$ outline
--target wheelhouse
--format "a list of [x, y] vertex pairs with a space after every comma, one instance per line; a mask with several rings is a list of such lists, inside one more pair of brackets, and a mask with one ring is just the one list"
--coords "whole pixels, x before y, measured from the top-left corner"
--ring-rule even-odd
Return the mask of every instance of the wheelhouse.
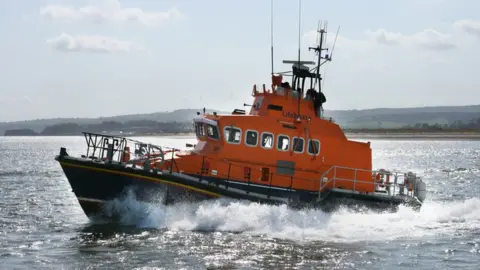
[[216, 145], [221, 144], [244, 146], [251, 148], [258, 148], [264, 151], [275, 151], [287, 153], [290, 152], [297, 154], [302, 154], [312, 156], [319, 156], [321, 151], [321, 146], [319, 138], [308, 138], [304, 136], [298, 135], [278, 133], [272, 130], [267, 129], [258, 130], [250, 128], [243, 128], [238, 126], [226, 125], [222, 125], [216, 120], [204, 117], [194, 118], [194, 124], [196, 136], [202, 148], [208, 141], [212, 142]]
[[218, 123], [217, 121], [205, 118], [195, 118], [194, 120], [194, 124], [196, 136], [198, 140], [202, 140], [204, 141], [208, 139], [219, 140], [220, 138], [220, 133], [218, 127]]

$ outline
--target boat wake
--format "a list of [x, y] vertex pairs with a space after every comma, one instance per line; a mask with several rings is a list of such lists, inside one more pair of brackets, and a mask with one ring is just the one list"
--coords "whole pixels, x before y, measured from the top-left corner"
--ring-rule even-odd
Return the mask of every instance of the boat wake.
[[452, 236], [457, 233], [480, 230], [480, 198], [475, 198], [453, 202], [427, 202], [418, 213], [408, 207], [400, 207], [399, 211], [392, 213], [381, 213], [372, 211], [356, 212], [346, 208], [340, 209], [332, 213], [326, 213], [319, 210], [292, 210], [285, 206], [275, 206], [246, 202], [227, 200], [222, 199], [194, 204], [182, 204], [167, 206], [160, 206], [137, 201], [131, 195], [122, 200], [109, 201], [104, 210], [106, 216], [118, 216], [118, 222], [123, 225], [144, 229], [164, 229], [176, 231], [227, 232], [252, 234], [297, 241], [356, 242], [367, 241], [381, 241], [422, 238], [422, 240], [443, 235]]

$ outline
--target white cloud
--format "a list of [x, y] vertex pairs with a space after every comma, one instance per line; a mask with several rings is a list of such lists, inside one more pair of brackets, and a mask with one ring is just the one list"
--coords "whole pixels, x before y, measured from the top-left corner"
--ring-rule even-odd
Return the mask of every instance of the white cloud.
[[[376, 44], [390, 45], [413, 46], [430, 50], [447, 50], [456, 48], [451, 35], [443, 34], [431, 28], [410, 35], [406, 35], [401, 33], [390, 32], [384, 29], [381, 29], [374, 31], [369, 30], [365, 31], [366, 38], [362, 39], [349, 39], [339, 34], [335, 47], [341, 48], [345, 48], [345, 47], [361, 49], [371, 48]], [[317, 37], [316, 29], [303, 34], [307, 43], [312, 44], [316, 43]], [[327, 46], [331, 48], [335, 39], [335, 34], [328, 33], [327, 38]], [[480, 24], [477, 31], [480, 37]]]
[[72, 21], [87, 21], [95, 23], [109, 23], [132, 22], [136, 22], [148, 26], [157, 26], [168, 21], [183, 18], [184, 15], [178, 10], [176, 8], [172, 8], [167, 11], [145, 11], [139, 8], [123, 8], [118, 0], [103, 0], [96, 4], [79, 8], [57, 5], [49, 5], [41, 8], [40, 15], [44, 17], [57, 20]]
[[480, 21], [470, 20], [472, 19], [466, 19], [464, 20], [460, 20], [456, 22], [455, 21], [455, 26], [459, 28], [469, 34], [474, 35], [478, 37], [480, 37]]
[[74, 36], [69, 35], [63, 32], [62, 34], [54, 38], [49, 39], [46, 41], [50, 46], [56, 50], [66, 52], [81, 52], [104, 53], [131, 52], [136, 50], [140, 50], [143, 48], [138, 44], [131, 41], [123, 41], [115, 38], [95, 35], [91, 36], [84, 35]]
[[13, 103], [34, 104], [34, 102], [28, 95], [24, 95], [22, 96], [6, 97], [0, 98], [0, 104], [5, 104], [7, 105]]
[[450, 35], [443, 34], [433, 29], [429, 28], [411, 35], [407, 35], [400, 33], [389, 32], [384, 29], [380, 29], [376, 31], [366, 31], [366, 34], [372, 38], [376, 42], [381, 44], [390, 45], [411, 45], [416, 46], [427, 49], [436, 50], [443, 50], [454, 49], [456, 46], [451, 39], [452, 39]]

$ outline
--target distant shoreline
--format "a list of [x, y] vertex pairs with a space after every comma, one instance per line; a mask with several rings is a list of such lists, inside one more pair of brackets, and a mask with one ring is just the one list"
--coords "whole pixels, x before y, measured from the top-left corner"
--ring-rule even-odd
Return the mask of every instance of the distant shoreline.
[[480, 140], [480, 134], [445, 133], [396, 133], [392, 134], [384, 133], [345, 133], [346, 137], [350, 139], [388, 139], [395, 140], [393, 139], [400, 140], [420, 140], [424, 139], [431, 140]]
[[163, 137], [174, 136], [183, 137], [192, 136], [196, 136], [194, 132], [190, 132], [192, 133], [155, 133], [139, 134], [135, 134], [124, 136], [127, 137], [132, 137], [130, 138], [139, 137]]
[[[356, 130], [352, 129], [345, 129], [344, 134], [349, 138], [360, 138], [383, 139], [457, 139], [476, 140], [480, 140], [480, 129], [476, 130], [430, 130], [420, 130], [416, 131], [408, 129], [373, 129], [375, 130], [361, 129]], [[128, 137], [152, 137], [159, 136], [163, 137], [170, 136], [195, 136], [194, 132], [189, 133], [176, 133], [142, 134], [132, 135]]]
[[[377, 129], [373, 130], [365, 129], [360, 129], [356, 130], [352, 129], [346, 129], [344, 132], [345, 136], [350, 139], [380, 139], [403, 140], [423, 140], [421, 139], [430, 140], [480, 140], [480, 129], [474, 130], [427, 130], [391, 129]], [[112, 136], [120, 136], [132, 138], [143, 137], [188, 137], [195, 136], [195, 132], [183, 132], [179, 133], [156, 133], [134, 134], [129, 134], [125, 135], [119, 134], [115, 134]], [[81, 134], [67, 134], [63, 135], [59, 134], [60, 135], [36, 135], [30, 136], [26, 135], [23, 137], [43, 137], [66, 136], [84, 136]], [[7, 137], [20, 137], [18, 136], [4, 136]]]
[[454, 140], [480, 140], [480, 129], [465, 129], [461, 130], [455, 129], [429, 130], [420, 129], [416, 130], [412, 129], [373, 129], [375, 130], [362, 129], [356, 130], [350, 129], [348, 130], [344, 130], [345, 135], [350, 138], [379, 139], [403, 139], [401, 140], [410, 139], [414, 140], [417, 139], [431, 139]]

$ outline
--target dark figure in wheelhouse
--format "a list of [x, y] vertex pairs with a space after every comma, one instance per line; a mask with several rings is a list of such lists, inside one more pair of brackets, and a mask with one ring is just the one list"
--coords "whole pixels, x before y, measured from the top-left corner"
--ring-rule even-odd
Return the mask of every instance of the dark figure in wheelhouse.
[[326, 102], [326, 98], [322, 91], [320, 93], [313, 89], [309, 89], [306, 93], [306, 99], [312, 99], [312, 100], [314, 107], [315, 113], [317, 117], [321, 117], [321, 113], [323, 104], [324, 103]]

